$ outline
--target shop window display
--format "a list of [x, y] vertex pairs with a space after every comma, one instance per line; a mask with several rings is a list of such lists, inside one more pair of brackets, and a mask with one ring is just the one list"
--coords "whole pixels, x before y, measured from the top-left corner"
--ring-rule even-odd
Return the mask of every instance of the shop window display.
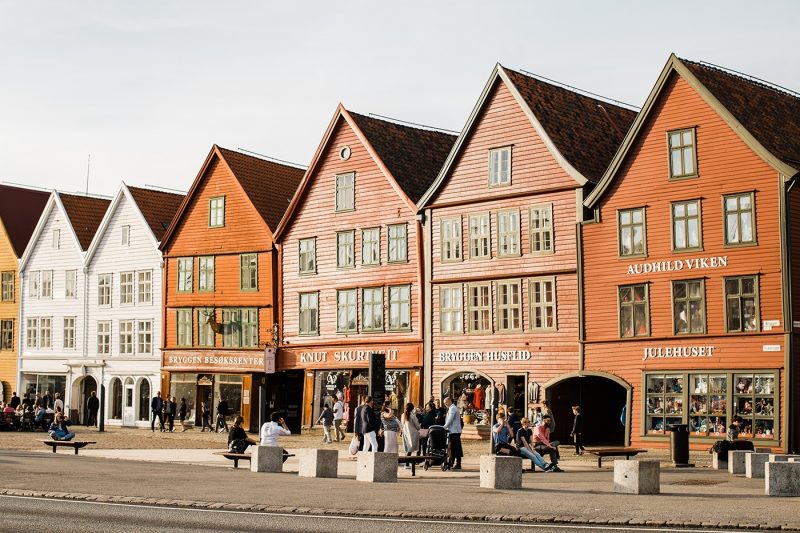
[[770, 439], [774, 438], [775, 400], [774, 396], [775, 388], [775, 379], [773, 375], [761, 374], [735, 374], [734, 379], [735, 384], [734, 397], [734, 404], [735, 414], [743, 419], [740, 436], [747, 438], [757, 438]]
[[649, 375], [647, 379], [647, 435], [659, 435], [669, 431], [672, 425], [683, 423], [684, 401], [683, 395], [684, 385], [684, 375]]
[[690, 390], [689, 421], [691, 434], [699, 436], [707, 436], [724, 437], [727, 430], [727, 376], [715, 374], [707, 375], [697, 375], [693, 374], [690, 378]]
[[[315, 422], [319, 417], [325, 404], [332, 406], [336, 399], [341, 399], [345, 405], [345, 418], [349, 420], [350, 415], [357, 405], [358, 395], [364, 395], [368, 393], [369, 378], [367, 370], [334, 370], [330, 371], [317, 371], [315, 377], [314, 401], [311, 419]], [[384, 403], [393, 408], [397, 413], [401, 412], [408, 400], [409, 379], [410, 371], [387, 369], [386, 374]]]
[[459, 402], [463, 394], [467, 396], [464, 402], [464, 414], [474, 414], [476, 419], [477, 423], [489, 423], [483, 419], [488, 418], [486, 411], [489, 407], [489, 402], [487, 398], [488, 392], [491, 387], [491, 383], [487, 378], [480, 374], [473, 372], [459, 372], [448, 377], [442, 384], [442, 397], [448, 396]]

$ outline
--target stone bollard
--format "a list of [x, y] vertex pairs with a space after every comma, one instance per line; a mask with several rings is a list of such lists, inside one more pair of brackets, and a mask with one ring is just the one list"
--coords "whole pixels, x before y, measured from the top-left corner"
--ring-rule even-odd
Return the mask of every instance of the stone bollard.
[[712, 452], [712, 469], [719, 470], [728, 470], [728, 460], [719, 460], [719, 454], [716, 452]]
[[748, 450], [730, 450], [728, 453], [728, 469], [729, 473], [739, 475], [744, 475], [746, 472], [745, 459], [748, 454], [755, 453]]
[[251, 472], [268, 472], [273, 473], [278, 472], [282, 472], [283, 462], [283, 448], [271, 446], [257, 446], [252, 449], [250, 466]]
[[509, 490], [520, 489], [522, 486], [522, 458], [510, 456], [482, 455], [480, 458], [480, 487], [492, 489]]
[[747, 478], [763, 478], [765, 475], [765, 465], [769, 460], [770, 454], [764, 453], [751, 453], [746, 456], [745, 463], [745, 474]]
[[361, 481], [375, 483], [397, 483], [398, 457], [398, 453], [372, 452], [358, 452], [356, 480]]
[[788, 454], [769, 454], [769, 462], [794, 462], [795, 459], [800, 459], [800, 455]]
[[765, 494], [768, 496], [775, 496], [796, 497], [800, 496], [800, 462], [794, 461], [792, 462], [770, 462], [765, 464]]
[[614, 460], [614, 492], [629, 494], [660, 494], [660, 462], [651, 460]]
[[331, 449], [306, 449], [298, 451], [299, 461], [299, 471], [298, 473], [300, 477], [320, 478], [336, 478], [338, 473], [338, 451]]

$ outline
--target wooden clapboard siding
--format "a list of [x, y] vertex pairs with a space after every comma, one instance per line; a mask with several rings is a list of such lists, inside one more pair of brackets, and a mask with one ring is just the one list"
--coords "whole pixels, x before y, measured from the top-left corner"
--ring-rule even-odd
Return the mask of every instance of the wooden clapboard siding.
[[0, 301], [0, 320], [12, 320], [14, 329], [13, 345], [11, 350], [0, 349], [0, 380], [3, 386], [3, 393], [2, 400], [6, 402], [10, 401], [12, 392], [16, 391], [16, 379], [19, 331], [19, 288], [18, 259], [2, 221], [0, 221], [0, 272], [13, 272], [15, 285], [14, 292], [14, 299], [8, 302]]

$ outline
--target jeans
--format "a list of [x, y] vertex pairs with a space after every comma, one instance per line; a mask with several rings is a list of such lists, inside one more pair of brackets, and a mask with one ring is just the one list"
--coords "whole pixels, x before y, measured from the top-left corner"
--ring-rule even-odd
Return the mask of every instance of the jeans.
[[328, 443], [332, 442], [331, 437], [331, 430], [332, 426], [327, 425], [323, 425], [324, 438], [323, 439], [324, 442]]
[[556, 441], [552, 441], [551, 446], [547, 446], [543, 444], [539, 444], [534, 447], [535, 451], [539, 453], [541, 456], [548, 455], [550, 458], [550, 463], [557, 464], [560, 458], [560, 455], [557, 447], [559, 443]]
[[375, 431], [371, 431], [364, 434], [364, 451], [367, 452], [371, 451], [375, 452], [379, 451], [376, 433]]
[[537, 466], [543, 470], [547, 465], [541, 455], [534, 451], [533, 452], [527, 448], [523, 447], [519, 449], [519, 453], [521, 456], [530, 460]]
[[160, 428], [163, 432], [164, 427], [163, 416], [161, 411], [152, 411], [151, 431], [154, 431], [156, 418], [157, 420], [158, 418]]
[[334, 425], [336, 436], [336, 441], [343, 440], [345, 439], [345, 432], [341, 429], [341, 425], [343, 421], [342, 419], [337, 419], [339, 420], [334, 420]]

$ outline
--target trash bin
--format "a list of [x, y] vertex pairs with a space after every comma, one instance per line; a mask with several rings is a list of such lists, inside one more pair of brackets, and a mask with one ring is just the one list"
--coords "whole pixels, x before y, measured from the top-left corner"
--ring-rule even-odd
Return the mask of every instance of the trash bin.
[[670, 427], [670, 447], [671, 459], [675, 467], [688, 467], [695, 466], [689, 463], [689, 433], [688, 424], [675, 424]]

